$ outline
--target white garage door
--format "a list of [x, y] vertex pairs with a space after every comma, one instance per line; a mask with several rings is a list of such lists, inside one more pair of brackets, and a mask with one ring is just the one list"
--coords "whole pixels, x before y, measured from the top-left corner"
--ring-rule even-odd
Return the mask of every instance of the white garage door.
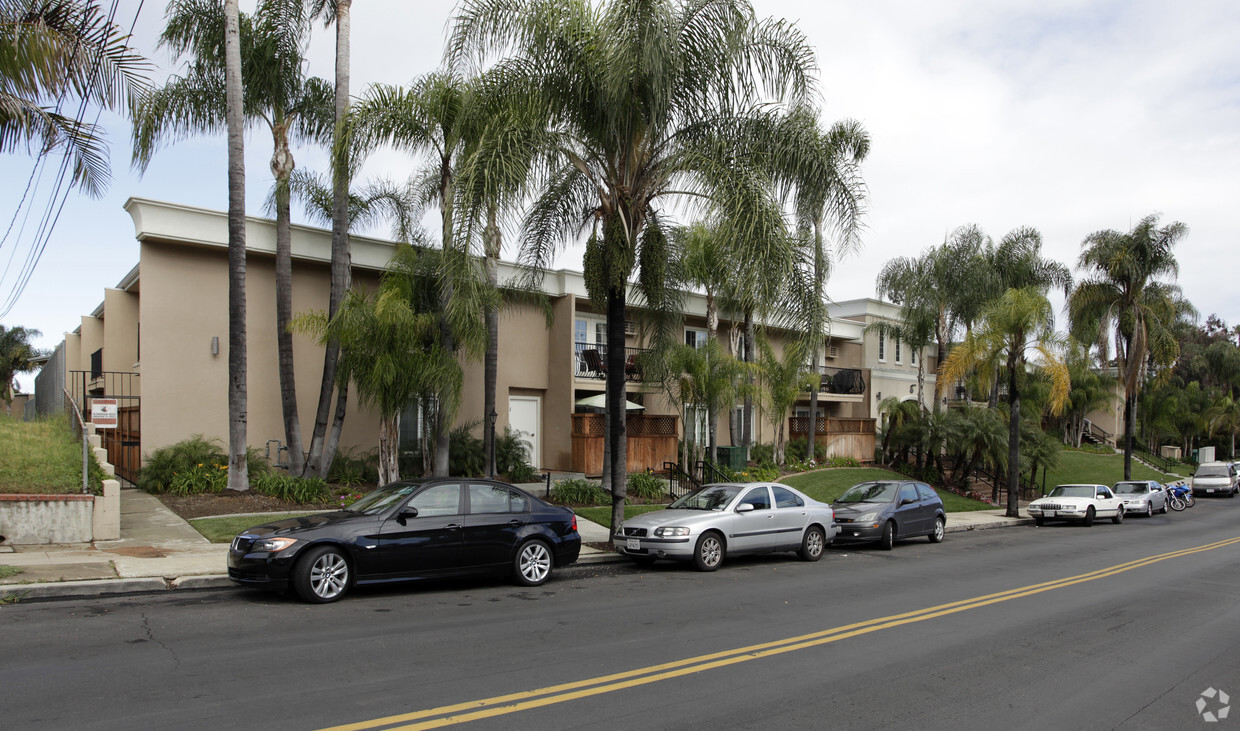
[[519, 432], [519, 438], [527, 442], [530, 449], [530, 462], [536, 468], [541, 465], [540, 427], [541, 421], [541, 397], [535, 396], [513, 396], [509, 395], [509, 426], [515, 432]]

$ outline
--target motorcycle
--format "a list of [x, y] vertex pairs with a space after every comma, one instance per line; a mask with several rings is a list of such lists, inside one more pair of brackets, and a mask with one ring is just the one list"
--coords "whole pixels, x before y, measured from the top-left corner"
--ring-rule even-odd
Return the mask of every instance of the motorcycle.
[[1170, 483], [1166, 485], [1168, 507], [1178, 512], [1192, 506], [1196, 502], [1193, 498], [1191, 489], [1182, 481], [1175, 483]]

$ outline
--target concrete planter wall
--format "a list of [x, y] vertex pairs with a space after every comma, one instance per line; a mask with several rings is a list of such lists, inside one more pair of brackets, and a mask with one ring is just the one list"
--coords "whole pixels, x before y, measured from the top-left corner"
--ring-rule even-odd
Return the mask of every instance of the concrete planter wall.
[[7, 544], [18, 545], [91, 542], [93, 538], [94, 495], [0, 495], [0, 535], [5, 535]]

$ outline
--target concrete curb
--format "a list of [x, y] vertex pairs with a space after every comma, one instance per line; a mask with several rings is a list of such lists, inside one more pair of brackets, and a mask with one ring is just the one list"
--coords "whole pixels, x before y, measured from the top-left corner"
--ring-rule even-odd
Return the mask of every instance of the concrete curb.
[[169, 582], [162, 578], [151, 577], [149, 578], [111, 579], [6, 585], [0, 589], [0, 600], [20, 602], [28, 601], [91, 598], [105, 596], [164, 592], [169, 589]]
[[1029, 518], [1020, 518], [1016, 519], [1007, 519], [1003, 522], [991, 522], [979, 524], [964, 524], [948, 525], [945, 530], [946, 533], [965, 532], [979, 530], [985, 530], [1030, 525], [1034, 525], [1033, 519]]

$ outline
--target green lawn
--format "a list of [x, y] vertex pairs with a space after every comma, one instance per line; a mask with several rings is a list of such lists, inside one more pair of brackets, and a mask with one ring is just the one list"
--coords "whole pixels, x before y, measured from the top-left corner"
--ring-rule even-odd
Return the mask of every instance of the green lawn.
[[[0, 470], [0, 494], [69, 494], [82, 492], [82, 447], [64, 417], [26, 422], [0, 413]], [[99, 490], [102, 472], [92, 454], [90, 460], [93, 489]]]
[[301, 513], [294, 514], [257, 514], [228, 517], [208, 517], [189, 520], [190, 525], [197, 530], [212, 543], [229, 543], [237, 534], [246, 529], [257, 526], [269, 521], [300, 517], [309, 514]]
[[[838, 468], [785, 476], [781, 481], [800, 490], [810, 497], [823, 502], [833, 502], [848, 488], [860, 482], [872, 480], [901, 480], [907, 478], [898, 473], [879, 468]], [[966, 498], [949, 492], [936, 490], [943, 502], [945, 512], [963, 512], [979, 510], [995, 509], [994, 505]]]
[[[1114, 454], [1110, 455], [1064, 450], [1061, 454], [1061, 463], [1060, 467], [1047, 473], [1045, 482], [1047, 490], [1056, 485], [1077, 483], [1113, 485], [1123, 479], [1123, 454]], [[1162, 482], [1176, 481], [1176, 477], [1165, 475], [1134, 460], [1132, 464], [1132, 480], [1156, 480]], [[1038, 482], [1039, 488], [1043, 482], [1039, 476]]]

